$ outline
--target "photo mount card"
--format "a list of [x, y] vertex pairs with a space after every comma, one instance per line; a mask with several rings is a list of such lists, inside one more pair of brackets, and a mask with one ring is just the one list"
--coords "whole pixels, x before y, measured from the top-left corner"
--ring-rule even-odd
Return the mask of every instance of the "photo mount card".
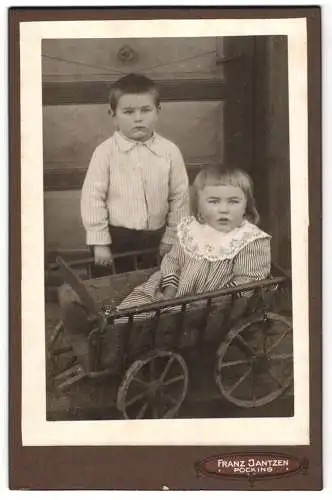
[[[217, 8], [201, 9], [14, 9], [9, 10], [10, 148], [10, 299], [11, 309], [10, 356], [10, 483], [11, 489], [218, 490], [318, 490], [322, 488], [321, 215], [321, 73], [320, 8], [235, 9]], [[99, 377], [103, 371], [98, 364], [103, 348], [99, 327], [88, 332], [90, 341], [67, 346], [57, 294], [63, 280], [72, 287], [89, 310], [91, 295], [100, 306], [91, 254], [87, 249], [79, 208], [82, 186], [93, 151], [120, 127], [108, 104], [109, 88], [123, 76], [134, 73], [144, 74], [159, 85], [161, 102], [156, 133], [179, 146], [191, 185], [199, 170], [229, 163], [249, 173], [253, 181], [261, 228], [271, 235], [273, 271], [268, 286], [282, 291], [281, 301], [253, 311], [220, 332], [216, 289], [198, 298], [206, 301], [198, 320], [181, 313], [165, 321], [163, 314], [151, 338], [164, 340], [165, 331], [180, 332], [176, 342], [158, 350], [157, 345], [130, 358], [131, 340], [136, 345], [139, 330], [133, 318], [127, 326], [113, 324], [121, 339], [120, 371]], [[168, 380], [186, 381], [186, 387], [167, 394], [174, 406], [141, 417], [144, 405], [131, 415], [126, 409], [134, 378], [153, 359], [163, 377], [173, 362], [181, 372]], [[135, 270], [131, 281], [118, 272], [107, 277], [110, 288], [120, 295], [139, 284], [137, 276], [147, 270]], [[244, 358], [230, 360], [225, 353], [233, 351], [233, 343], [248, 326]], [[219, 373], [226, 363], [249, 367], [251, 387], [246, 386], [246, 372], [233, 373], [228, 377]], [[262, 320], [283, 326], [283, 332], [258, 333]], [[203, 333], [217, 335], [217, 346], [206, 351]], [[270, 348], [290, 337], [292, 341], [273, 355]], [[284, 383], [284, 366], [290, 360], [292, 369], [291, 380], [287, 371]], [[107, 298], [101, 309], [103, 321], [107, 315]], [[149, 383], [149, 397], [156, 394], [155, 384]], [[181, 309], [187, 311], [188, 304], [180, 298]], [[83, 347], [88, 355], [77, 358]]]

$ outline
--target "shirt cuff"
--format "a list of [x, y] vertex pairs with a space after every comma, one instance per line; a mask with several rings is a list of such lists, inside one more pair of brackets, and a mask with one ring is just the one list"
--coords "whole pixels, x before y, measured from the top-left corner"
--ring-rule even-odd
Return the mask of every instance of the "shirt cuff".
[[164, 276], [161, 281], [161, 283], [160, 288], [163, 289], [168, 286], [172, 286], [178, 289], [179, 279], [176, 275], [173, 274], [173, 275]]
[[111, 243], [111, 237], [109, 231], [87, 231], [86, 236], [86, 241], [87, 245], [110, 245]]

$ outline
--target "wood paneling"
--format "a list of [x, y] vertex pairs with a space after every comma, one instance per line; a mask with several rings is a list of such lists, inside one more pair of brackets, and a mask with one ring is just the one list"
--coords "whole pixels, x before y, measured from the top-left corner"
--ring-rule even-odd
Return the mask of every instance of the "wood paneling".
[[260, 215], [260, 223], [263, 229], [270, 231], [269, 216], [269, 168], [267, 160], [268, 158], [268, 136], [269, 132], [268, 125], [268, 111], [270, 95], [268, 85], [268, 72], [269, 62], [266, 39], [265, 37], [260, 37], [255, 40], [255, 44], [253, 97], [255, 104], [254, 108], [253, 127], [253, 153], [254, 161], [253, 178], [255, 190], [255, 198], [258, 211]]
[[[54, 249], [81, 249], [85, 247], [85, 239], [80, 214], [79, 200], [81, 188], [92, 152], [96, 145], [109, 136], [113, 130], [111, 120], [104, 106], [72, 106], [44, 107], [44, 146], [45, 168], [44, 172], [45, 196], [45, 246], [48, 252]], [[204, 103], [197, 102], [194, 107], [187, 103], [167, 103], [163, 105], [158, 131], [178, 144], [184, 155], [191, 182], [200, 167], [209, 164], [216, 164], [220, 159], [220, 130], [222, 126], [222, 117], [223, 103], [218, 102]]]
[[[107, 107], [102, 105], [84, 106], [47, 106], [43, 108], [44, 152], [44, 176], [45, 190], [68, 189], [80, 189], [94, 148], [113, 133], [114, 129], [113, 123], [107, 112]], [[188, 103], [167, 103], [163, 104], [157, 131], [180, 146], [189, 170], [200, 164], [215, 163], [221, 160], [223, 143], [221, 134], [223, 123], [223, 102], [197, 102], [192, 105]]]
[[[44, 172], [44, 192], [74, 190], [80, 190], [82, 187], [87, 169], [77, 164], [64, 162], [66, 163], [57, 163], [54, 168], [47, 168]], [[190, 182], [192, 182], [199, 169], [209, 165], [219, 165], [220, 163], [217, 158], [198, 158], [193, 161], [186, 163], [187, 172]]]
[[[211, 80], [213, 78], [219, 80], [222, 75], [222, 67], [220, 63], [222, 56], [222, 40], [215, 37], [193, 38], [158, 38], [150, 39], [138, 38], [126, 39], [121, 38], [97, 39], [44, 39], [42, 43], [42, 69], [44, 82], [78, 81], [83, 77], [95, 81], [102, 75], [111, 82], [130, 72], [141, 72], [152, 78], [161, 79], [167, 79], [194, 78]], [[118, 54], [121, 48], [129, 46], [134, 52], [133, 59], [119, 58]]]
[[85, 232], [81, 221], [80, 208], [80, 191], [76, 190], [70, 191], [56, 191], [45, 193], [44, 198], [44, 217], [45, 239], [45, 248], [47, 252], [54, 251], [60, 249], [81, 249], [85, 247]]
[[229, 59], [229, 63], [225, 67], [225, 83], [227, 90], [227, 97], [225, 102], [224, 119], [224, 155], [226, 163], [243, 169], [252, 174], [254, 169], [253, 154], [253, 146], [254, 138], [253, 133], [254, 119], [253, 112], [254, 108], [253, 95], [253, 79], [254, 45], [255, 37], [228, 37], [224, 39], [224, 52], [225, 58]]
[[[214, 37], [205, 38], [109, 39], [97, 39], [43, 40], [42, 44], [44, 160], [45, 218], [45, 246], [48, 252], [61, 249], [76, 249], [81, 250], [85, 248], [85, 238], [80, 216], [80, 191], [91, 156], [95, 147], [112, 134], [114, 129], [107, 107], [109, 88], [112, 83], [125, 74], [132, 72], [143, 73], [159, 82], [163, 104], [157, 131], [176, 143], [183, 153], [191, 181], [200, 166], [221, 162], [223, 151], [223, 101], [226, 97], [223, 75], [223, 39]], [[120, 49], [127, 45], [135, 51], [133, 60], [118, 57]]]
[[290, 182], [289, 139], [288, 90], [287, 47], [287, 37], [277, 36], [279, 37], [258, 37], [255, 41], [255, 76], [254, 89], [255, 111], [254, 134], [254, 176], [256, 197], [261, 217], [262, 227], [272, 235], [272, 257], [275, 262], [286, 269], [291, 270], [291, 243]]
[[269, 94], [268, 119], [267, 163], [269, 171], [269, 222], [274, 243], [272, 247], [272, 255], [275, 261], [285, 268], [291, 269], [291, 227], [290, 198], [290, 172], [289, 147], [288, 90], [287, 41], [287, 37], [269, 37], [267, 46], [269, 60], [268, 83]]
[[[43, 83], [43, 105], [102, 104], [107, 104], [110, 90], [110, 83], [108, 79], [102, 78], [91, 81], [48, 83]], [[226, 98], [226, 88], [222, 81], [187, 80], [178, 81], [170, 80], [157, 81], [162, 101], [205, 101], [222, 100]]]

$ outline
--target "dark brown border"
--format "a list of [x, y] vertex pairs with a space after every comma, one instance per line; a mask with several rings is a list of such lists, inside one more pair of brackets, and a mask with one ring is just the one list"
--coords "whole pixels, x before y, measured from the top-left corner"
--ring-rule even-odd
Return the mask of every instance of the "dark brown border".
[[[321, 331], [322, 321], [321, 274], [322, 268], [321, 245], [321, 217], [322, 211], [321, 188], [321, 12], [319, 7], [307, 7], [293, 8], [279, 7], [275, 8], [175, 8], [67, 9], [13, 8], [9, 10], [9, 32], [10, 144], [10, 360], [9, 477], [10, 489], [135, 489], [160, 490], [165, 484], [169, 489], [194, 490], [200, 489], [211, 490], [249, 490], [243, 481], [227, 481], [195, 477], [194, 463], [211, 455], [233, 452], [287, 453], [309, 461], [308, 474], [259, 482], [255, 488], [262, 490], [318, 490], [322, 488], [322, 424]], [[21, 447], [21, 346], [20, 289], [21, 267], [20, 212], [20, 132], [19, 21], [118, 19], [137, 19], [139, 15], [140, 19], [169, 18], [272, 18], [305, 17], [308, 23], [309, 119], [309, 205], [310, 217], [309, 250], [310, 376], [310, 425], [311, 446], [263, 447], [240, 447], [196, 446], [161, 447]]]

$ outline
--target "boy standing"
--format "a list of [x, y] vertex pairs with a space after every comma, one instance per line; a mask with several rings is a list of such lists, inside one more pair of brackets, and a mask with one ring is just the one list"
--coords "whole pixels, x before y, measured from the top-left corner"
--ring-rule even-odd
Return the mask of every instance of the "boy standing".
[[82, 190], [81, 205], [82, 220], [86, 231], [86, 240], [88, 245], [92, 246], [95, 264], [106, 266], [112, 264], [112, 252], [117, 253], [159, 246], [161, 256], [168, 252], [174, 243], [176, 226], [182, 217], [189, 214], [188, 178], [181, 152], [175, 144], [156, 133], [155, 129], [160, 109], [160, 100], [158, 90], [154, 82], [142, 75], [129, 74], [118, 81], [113, 87], [110, 97], [110, 113], [115, 121], [117, 129], [113, 135], [96, 148], [91, 160]]

